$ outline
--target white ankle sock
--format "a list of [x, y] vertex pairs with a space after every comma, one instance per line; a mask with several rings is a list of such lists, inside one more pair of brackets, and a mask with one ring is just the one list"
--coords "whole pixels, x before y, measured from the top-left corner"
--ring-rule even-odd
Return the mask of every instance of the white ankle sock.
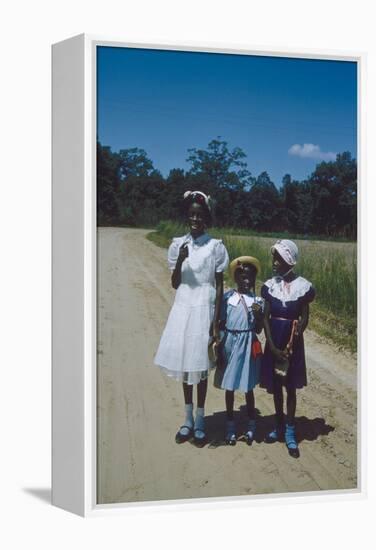
[[194, 420], [193, 419], [193, 404], [186, 404], [185, 407], [185, 425], [190, 426], [188, 427], [193, 427]]
[[[194, 424], [193, 413], [193, 404], [185, 404], [185, 415], [184, 426], [186, 426], [190, 428], [192, 428]], [[180, 433], [183, 435], [188, 435], [189, 432], [188, 428], [184, 427], [180, 429]]]
[[201, 407], [197, 407], [196, 412], [196, 416], [194, 424], [195, 429], [202, 430], [204, 429], [204, 407], [200, 408]]

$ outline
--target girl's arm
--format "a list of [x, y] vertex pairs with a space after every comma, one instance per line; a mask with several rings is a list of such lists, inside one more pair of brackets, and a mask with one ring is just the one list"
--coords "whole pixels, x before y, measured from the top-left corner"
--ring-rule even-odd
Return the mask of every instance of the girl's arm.
[[262, 331], [264, 325], [262, 315], [262, 313], [260, 319], [256, 319], [255, 328], [255, 330], [256, 334], [260, 334]]
[[255, 333], [260, 334], [264, 325], [264, 318], [263, 320], [264, 315], [260, 304], [256, 303], [252, 304], [252, 309], [255, 321]]
[[287, 357], [287, 353], [277, 348], [274, 344], [272, 339], [270, 325], [269, 321], [270, 315], [270, 305], [268, 301], [265, 301], [264, 315], [263, 322], [265, 334], [271, 353], [277, 358], [283, 359]]
[[299, 337], [301, 336], [307, 327], [309, 320], [309, 303], [314, 300], [315, 294], [315, 288], [311, 285], [308, 291], [304, 297], [302, 305], [300, 315], [299, 315], [297, 327], [295, 335]]
[[309, 305], [308, 303], [304, 303], [302, 307], [301, 314], [300, 314], [296, 332], [296, 336], [301, 336], [305, 330], [308, 324], [309, 318]]
[[179, 253], [174, 270], [171, 277], [171, 282], [172, 286], [175, 290], [180, 286], [181, 282], [181, 271], [182, 265], [184, 261], [188, 256], [188, 246], [185, 242], [179, 249]]
[[219, 330], [219, 326], [221, 306], [223, 295], [223, 272], [216, 272], [215, 274], [216, 290], [215, 307], [213, 325], [213, 334], [214, 338], [218, 341], [220, 337]]

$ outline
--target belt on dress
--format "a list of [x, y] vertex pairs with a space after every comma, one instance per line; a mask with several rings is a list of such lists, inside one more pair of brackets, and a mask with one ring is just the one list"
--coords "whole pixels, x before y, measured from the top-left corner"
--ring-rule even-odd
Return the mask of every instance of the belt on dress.
[[279, 317], [271, 316], [272, 319], [280, 320], [295, 321], [295, 319], [289, 319], [281, 317]]

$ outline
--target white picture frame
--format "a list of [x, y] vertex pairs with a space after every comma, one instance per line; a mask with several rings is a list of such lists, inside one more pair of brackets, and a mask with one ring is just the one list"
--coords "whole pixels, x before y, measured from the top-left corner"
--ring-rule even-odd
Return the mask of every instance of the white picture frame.
[[[52, 45], [52, 159], [53, 273], [52, 294], [53, 298], [52, 359], [52, 501], [54, 505], [82, 516], [90, 516], [143, 506], [209, 506], [213, 502], [232, 502], [238, 505], [247, 506], [271, 499], [282, 502], [303, 497], [314, 500], [323, 499], [358, 498], [365, 495], [366, 481], [364, 427], [365, 395], [365, 374], [361, 366], [365, 340], [364, 328], [365, 305], [360, 298], [365, 276], [361, 268], [365, 248], [364, 123], [362, 102], [365, 73], [365, 54], [321, 51], [308, 51], [254, 49], [248, 45], [242, 48], [219, 44], [133, 44], [100, 37], [83, 34]], [[199, 499], [176, 501], [98, 505], [96, 497], [97, 470], [96, 463], [96, 240], [96, 46], [106, 46], [205, 52], [212, 52], [355, 61], [358, 65], [358, 164], [359, 170], [358, 211], [358, 305], [358, 434], [358, 486], [355, 490], [325, 491], [312, 493]]]

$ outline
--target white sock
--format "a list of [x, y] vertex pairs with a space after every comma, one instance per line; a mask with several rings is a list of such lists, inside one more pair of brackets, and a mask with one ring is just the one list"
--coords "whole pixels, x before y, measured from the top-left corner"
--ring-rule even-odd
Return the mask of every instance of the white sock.
[[200, 430], [204, 430], [204, 407], [200, 408], [201, 407], [197, 407], [196, 412], [196, 416], [194, 424], [194, 428]]
[[193, 427], [194, 420], [193, 419], [193, 405], [192, 403], [190, 404], [186, 404], [185, 407], [185, 425], [190, 426], [188, 427]]
[[[185, 404], [185, 415], [184, 426], [186, 426], [190, 428], [192, 428], [194, 424], [193, 415], [193, 404]], [[184, 427], [180, 429], [180, 433], [183, 435], [188, 435], [189, 431], [188, 428]]]

